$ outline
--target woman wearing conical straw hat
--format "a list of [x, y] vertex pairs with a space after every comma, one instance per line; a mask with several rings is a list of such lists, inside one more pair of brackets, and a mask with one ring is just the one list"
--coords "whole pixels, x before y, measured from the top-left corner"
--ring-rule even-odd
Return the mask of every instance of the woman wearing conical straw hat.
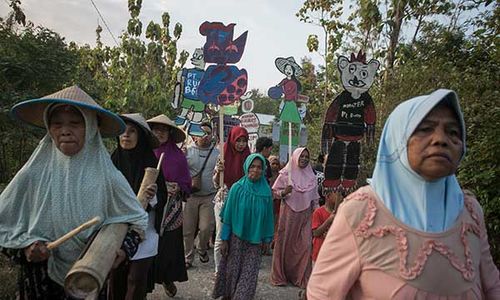
[[[129, 260], [125, 261], [111, 273], [109, 290], [110, 292], [109, 299], [125, 300], [144, 299], [147, 293], [148, 284], [154, 285], [152, 276], [147, 276], [157, 253], [161, 219], [167, 196], [165, 182], [161, 173], [155, 182], [146, 187], [146, 196], [148, 200], [146, 209], [149, 218], [144, 241], [140, 243], [136, 254]], [[119, 115], [126, 123], [125, 132], [119, 136], [118, 145], [111, 157], [114, 164], [123, 174], [136, 194], [138, 194], [145, 175], [145, 168], [156, 168], [158, 161], [153, 151], [159, 144], [157, 138], [153, 135], [149, 126], [143, 116], [137, 113]]]
[[177, 292], [177, 288], [173, 282], [183, 282], [188, 280], [184, 256], [183, 231], [182, 225], [183, 223], [182, 204], [191, 193], [191, 178], [186, 157], [177, 144], [185, 141], [186, 135], [183, 130], [177, 127], [174, 122], [166, 116], [162, 114], [146, 121], [152, 128], [153, 133], [159, 140], [160, 146], [153, 151], [158, 158], [163, 152], [164, 156], [161, 167], [166, 184], [168, 196], [167, 204], [164, 210], [161, 222], [159, 247], [157, 257], [154, 264], [155, 281], [163, 285], [165, 293], [170, 297], [174, 297]]
[[[0, 196], [0, 247], [22, 265], [18, 282], [20, 299], [62, 299], [66, 298], [63, 286], [65, 276], [84, 248], [92, 233], [104, 225], [115, 223], [126, 223], [131, 225], [122, 247], [117, 254], [119, 263], [126, 255], [133, 257], [147, 224], [147, 215], [140, 205], [127, 181], [115, 168], [103, 143], [101, 136], [115, 136], [121, 133], [125, 127], [123, 121], [116, 115], [102, 108], [87, 94], [76, 85], [41, 98], [22, 102], [12, 108], [13, 116], [29, 124], [47, 129], [47, 133], [26, 163], [7, 186]], [[81, 232], [50, 252], [45, 244], [95, 216], [99, 216], [102, 222], [88, 230]]]

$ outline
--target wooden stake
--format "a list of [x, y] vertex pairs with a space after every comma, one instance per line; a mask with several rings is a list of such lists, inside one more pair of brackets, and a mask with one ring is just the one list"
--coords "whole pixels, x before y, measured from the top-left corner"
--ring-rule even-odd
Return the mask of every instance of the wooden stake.
[[66, 241], [70, 239], [82, 231], [94, 225], [99, 223], [101, 221], [100, 217], [94, 217], [94, 218], [80, 225], [56, 240], [47, 244], [47, 249], [51, 250], [56, 248]]
[[162, 152], [159, 158], [158, 164], [156, 169], [159, 171], [160, 171], [161, 166], [164, 155], [164, 152]]
[[[219, 109], [219, 140], [220, 160], [223, 166], [224, 164], [224, 106], [220, 104]], [[219, 185], [222, 189], [223, 188], [224, 182], [224, 172], [222, 172], [219, 176]]]
[[292, 123], [290, 122], [288, 122], [289, 127], [288, 146], [289, 158], [288, 163], [289, 167], [288, 174], [289, 174], [288, 179], [288, 184], [291, 185], [292, 183], [291, 174], [292, 168], [291, 170], [292, 164]]

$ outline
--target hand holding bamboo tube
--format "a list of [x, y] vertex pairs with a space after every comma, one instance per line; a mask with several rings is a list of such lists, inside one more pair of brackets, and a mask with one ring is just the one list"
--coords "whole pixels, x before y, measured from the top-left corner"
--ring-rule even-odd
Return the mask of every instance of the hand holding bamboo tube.
[[[117, 251], [121, 246], [127, 232], [129, 225], [122, 223], [114, 223], [103, 227], [96, 236], [81, 259], [76, 262], [66, 276], [65, 281], [65, 289], [68, 294], [76, 298], [85, 298], [89, 297], [94, 298], [105, 284], [108, 275], [115, 260]], [[146, 168], [144, 177], [137, 197], [141, 204], [144, 203], [143, 208], [147, 206], [148, 200], [145, 193], [145, 189], [151, 184], [156, 182], [163, 158], [163, 154], [161, 154], [157, 168]], [[140, 197], [145, 200], [143, 203]]]
[[145, 169], [145, 173], [139, 190], [137, 196], [137, 198], [141, 204], [143, 208], [146, 208], [148, 204], [149, 200], [149, 199], [146, 192], [147, 188], [152, 184], [156, 183], [156, 181], [158, 177], [162, 162], [164, 153], [161, 153], [158, 164], [156, 169], [154, 168], [147, 168]]
[[56, 240], [47, 244], [47, 249], [51, 250], [56, 248], [66, 241], [70, 239], [82, 231], [94, 225], [98, 224], [101, 220], [99, 217], [94, 217], [94, 218], [80, 225]]

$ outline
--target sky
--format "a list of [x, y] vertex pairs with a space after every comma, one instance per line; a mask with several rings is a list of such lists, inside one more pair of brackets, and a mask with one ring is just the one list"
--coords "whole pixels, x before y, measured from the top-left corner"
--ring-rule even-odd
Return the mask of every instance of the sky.
[[[143, 32], [150, 20], [160, 23], [163, 12], [169, 12], [171, 19], [171, 30], [176, 22], [183, 24], [183, 31], [177, 47], [192, 53], [195, 47], [202, 47], [205, 38], [198, 33], [199, 25], [205, 21], [219, 21], [225, 23], [236, 23], [234, 37], [248, 30], [247, 44], [242, 59], [236, 66], [246, 69], [249, 75], [249, 89], [257, 88], [264, 91], [280, 82], [283, 76], [274, 65], [275, 58], [293, 56], [298, 63], [302, 57], [310, 57], [315, 65], [321, 64], [323, 58], [318, 54], [309, 52], [306, 46], [307, 37], [311, 34], [316, 34], [321, 38], [321, 29], [317, 26], [301, 22], [295, 15], [302, 5], [303, 0], [143, 0], [140, 17], [144, 27]], [[111, 46], [115, 43], [97, 13], [90, 0], [22, 0], [21, 6], [29, 20], [35, 24], [50, 28], [66, 38], [66, 42], [73, 41], [82, 44], [95, 45], [95, 29], [99, 23], [103, 28], [102, 39], [104, 43]], [[126, 28], [129, 17], [126, 0], [93, 0], [112, 32], [117, 39]], [[10, 11], [7, 0], [0, 0], [0, 16], [5, 17]], [[191, 66], [188, 59], [187, 67]]]

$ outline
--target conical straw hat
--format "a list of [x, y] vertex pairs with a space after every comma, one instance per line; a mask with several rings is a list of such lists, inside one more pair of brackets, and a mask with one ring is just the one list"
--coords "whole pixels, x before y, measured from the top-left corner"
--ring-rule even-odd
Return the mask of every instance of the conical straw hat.
[[95, 100], [84, 91], [75, 85], [38, 99], [33, 99], [21, 102], [15, 105], [11, 110], [11, 114], [16, 118], [36, 127], [45, 128], [44, 119], [44, 111], [51, 103], [63, 103], [77, 106], [82, 108], [96, 111], [99, 121], [99, 129], [103, 137], [110, 137], [120, 135], [125, 129], [125, 124], [119, 116], [103, 108], [95, 102]]
[[300, 77], [302, 75], [303, 71], [300, 65], [298, 65], [293, 57], [283, 58], [285, 57], [279, 57], [275, 60], [275, 64], [278, 69], [281, 73], [285, 74], [284, 70], [286, 65], [290, 65], [294, 67], [296, 77]]
[[150, 127], [143, 116], [139, 113], [133, 113], [129, 114], [123, 114], [119, 116], [125, 121], [128, 121], [133, 123], [141, 128], [142, 128], [151, 147], [152, 148], [154, 149], [158, 147], [160, 143], [158, 139], [156, 138], [152, 132]]
[[162, 124], [168, 126], [172, 128], [171, 135], [175, 143], [179, 143], [183, 142], [186, 138], [186, 134], [183, 130], [176, 126], [174, 122], [167, 117], [166, 115], [162, 114], [148, 120], [146, 122], [150, 125], [156, 123], [158, 124]]

